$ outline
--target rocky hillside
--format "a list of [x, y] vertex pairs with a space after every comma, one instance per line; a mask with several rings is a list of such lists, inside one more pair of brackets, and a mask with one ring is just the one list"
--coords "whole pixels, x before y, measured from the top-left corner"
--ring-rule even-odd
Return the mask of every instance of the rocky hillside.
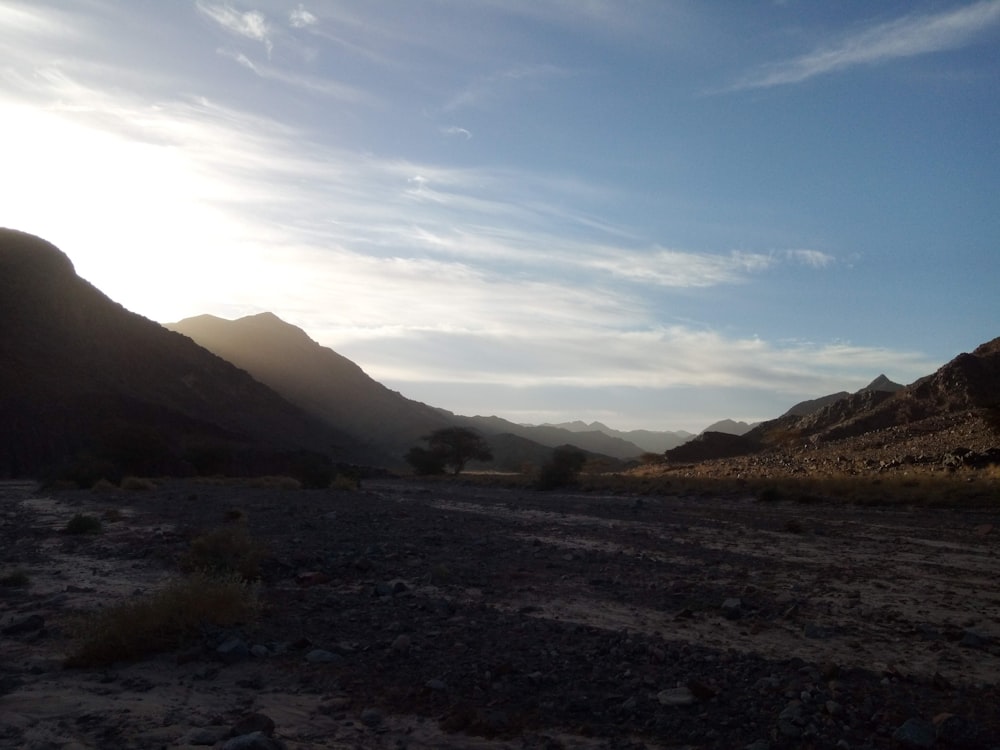
[[21, 232], [5, 229], [0, 230], [0, 425], [0, 476], [36, 476], [73, 469], [87, 473], [190, 473], [198, 470], [240, 472], [288, 469], [289, 457], [304, 449], [334, 460], [363, 460], [348, 436], [309, 416], [242, 371], [189, 340], [121, 307], [79, 276], [67, 256], [48, 242]]
[[[741, 437], [706, 433], [688, 444], [665, 454], [669, 461], [686, 462], [764, 454], [812, 453], [851, 469], [857, 457], [867, 468], [953, 461], [970, 464], [991, 462], [1000, 445], [1000, 337], [960, 355], [935, 372], [910, 385], [893, 390], [867, 387], [804, 415], [791, 413], [761, 424]], [[872, 385], [886, 385], [878, 379]]]

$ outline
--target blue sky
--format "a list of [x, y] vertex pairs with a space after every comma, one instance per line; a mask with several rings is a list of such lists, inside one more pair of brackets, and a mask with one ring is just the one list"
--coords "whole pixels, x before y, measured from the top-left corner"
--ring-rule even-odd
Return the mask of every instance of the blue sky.
[[163, 323], [206, 312], [229, 318], [271, 310], [405, 395], [464, 414], [495, 414], [527, 423], [598, 419], [614, 427], [699, 430], [718, 418], [757, 420], [775, 416], [800, 399], [861, 387], [881, 372], [905, 384], [1000, 333], [1000, 0], [969, 2], [683, 2], [672, 0], [315, 0], [311, 2], [184, 0], [0, 0], [0, 224], [39, 234], [65, 250], [82, 276], [129, 309]]

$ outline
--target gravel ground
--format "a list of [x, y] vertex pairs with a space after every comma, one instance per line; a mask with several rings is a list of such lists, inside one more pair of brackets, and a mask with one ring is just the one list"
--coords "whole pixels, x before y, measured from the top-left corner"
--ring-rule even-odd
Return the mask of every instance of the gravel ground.
[[[1000, 512], [760, 503], [749, 497], [638, 496], [487, 488], [455, 481], [366, 480], [361, 491], [282, 491], [170, 481], [149, 492], [38, 492], [25, 483], [0, 485], [0, 575], [23, 569], [30, 585], [0, 587], [0, 747], [23, 748], [417, 748], [1000, 748], [1000, 593], [998, 589]], [[223, 523], [233, 508], [268, 549], [260, 591], [265, 607], [259, 622], [224, 630], [210, 628], [175, 651], [100, 669], [63, 669], [70, 648], [66, 616], [153, 591], [174, 574], [193, 536]], [[115, 508], [101, 535], [70, 537], [61, 532], [75, 512], [102, 513]]]

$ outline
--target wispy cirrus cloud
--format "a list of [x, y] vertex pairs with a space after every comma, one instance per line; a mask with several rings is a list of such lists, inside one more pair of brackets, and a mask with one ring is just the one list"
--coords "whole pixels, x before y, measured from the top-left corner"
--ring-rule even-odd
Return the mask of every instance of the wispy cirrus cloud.
[[202, 14], [218, 24], [228, 32], [242, 37], [261, 42], [270, 56], [273, 50], [272, 29], [265, 15], [258, 10], [240, 11], [227, 4], [211, 3], [204, 0], [198, 0], [196, 7]]
[[862, 65], [875, 65], [899, 59], [957, 48], [972, 43], [988, 29], [1000, 23], [1000, 0], [982, 0], [960, 8], [935, 14], [911, 14], [892, 21], [881, 23], [849, 35], [836, 42], [824, 45], [804, 55], [788, 60], [769, 64], [752, 71], [725, 90], [730, 91], [788, 85], [802, 82], [815, 77], [845, 70]]
[[289, 73], [269, 64], [256, 63], [244, 53], [226, 49], [218, 49], [218, 54], [234, 61], [260, 78], [272, 81], [310, 93], [354, 103], [375, 106], [380, 102], [373, 95], [358, 88], [341, 83], [328, 77], [324, 78], [298, 73]]
[[291, 11], [289, 15], [289, 23], [294, 28], [305, 28], [313, 26], [317, 24], [319, 19], [312, 13], [304, 7], [301, 3], [297, 8]]

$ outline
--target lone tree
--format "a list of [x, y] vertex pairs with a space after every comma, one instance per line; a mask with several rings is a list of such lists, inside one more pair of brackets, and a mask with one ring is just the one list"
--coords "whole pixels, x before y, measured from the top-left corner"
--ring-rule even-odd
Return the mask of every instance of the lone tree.
[[450, 467], [455, 475], [459, 474], [470, 460], [489, 461], [493, 458], [492, 452], [486, 440], [472, 429], [460, 427], [448, 427], [437, 430], [422, 438], [427, 444], [427, 448], [416, 446], [410, 449], [406, 456], [407, 460], [418, 474], [439, 474], [444, 472], [445, 467]]

